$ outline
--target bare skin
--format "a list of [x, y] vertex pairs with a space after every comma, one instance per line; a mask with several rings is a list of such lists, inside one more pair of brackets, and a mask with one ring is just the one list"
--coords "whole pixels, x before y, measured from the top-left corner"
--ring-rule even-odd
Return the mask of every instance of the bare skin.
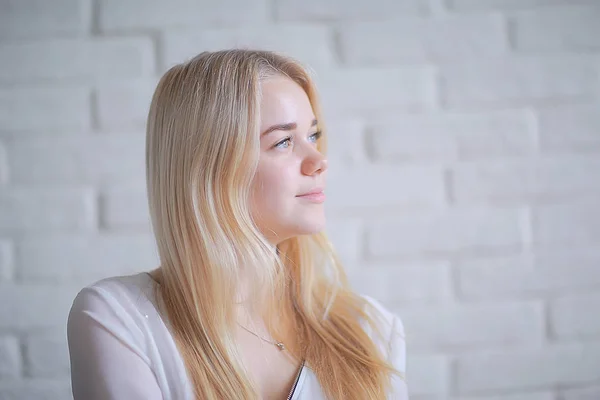
[[[267, 343], [242, 329], [237, 331], [238, 344], [241, 350], [244, 362], [248, 369], [251, 377], [258, 385], [262, 399], [273, 400], [277, 400], [286, 399], [294, 383], [295, 379], [300, 367], [300, 363], [292, 359], [289, 355], [287, 350], [280, 351], [275, 345]], [[264, 329], [259, 329], [257, 325], [252, 331], [257, 332], [262, 338], [271, 339]], [[286, 347], [294, 345], [291, 335], [287, 340], [281, 339]]]

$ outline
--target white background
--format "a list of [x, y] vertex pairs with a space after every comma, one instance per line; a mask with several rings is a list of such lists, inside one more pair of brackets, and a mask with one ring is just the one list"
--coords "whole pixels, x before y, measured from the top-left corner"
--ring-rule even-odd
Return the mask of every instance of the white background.
[[0, 399], [65, 399], [70, 397], [65, 322], [73, 297], [81, 287], [105, 276], [151, 270], [157, 261], [149, 231], [144, 178], [144, 125], [150, 97], [165, 68], [200, 52], [236, 46], [265, 48], [287, 52], [313, 68], [322, 96], [331, 138], [328, 230], [358, 291], [377, 297], [404, 319], [408, 340], [408, 379], [412, 399], [545, 400], [600, 400], [600, 10], [600, 1], [552, 0], [169, 0], [100, 0], [0, 1]]

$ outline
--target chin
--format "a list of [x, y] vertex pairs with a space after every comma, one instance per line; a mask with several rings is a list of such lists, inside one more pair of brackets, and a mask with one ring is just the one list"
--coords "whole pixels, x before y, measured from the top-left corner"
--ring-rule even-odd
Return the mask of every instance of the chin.
[[280, 229], [279, 232], [285, 232], [285, 234], [278, 234], [278, 241], [282, 241], [290, 238], [298, 236], [315, 234], [321, 232], [325, 229], [325, 220], [321, 221], [304, 221], [301, 223], [297, 222], [289, 225], [283, 229]]
[[304, 223], [296, 226], [297, 231], [297, 235], [308, 235], [318, 233], [324, 230], [326, 225], [324, 219], [319, 221], [307, 221]]

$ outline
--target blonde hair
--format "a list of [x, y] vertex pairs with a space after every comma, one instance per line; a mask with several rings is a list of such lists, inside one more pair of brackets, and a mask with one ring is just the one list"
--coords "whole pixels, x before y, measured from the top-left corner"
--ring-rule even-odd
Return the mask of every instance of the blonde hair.
[[[156, 292], [162, 303], [162, 310], [185, 364], [197, 399], [259, 399], [258, 394], [244, 367], [233, 336], [236, 320], [233, 293], [238, 293], [241, 276], [247, 277], [251, 285], [251, 304], [267, 304], [267, 328], [276, 338], [284, 321], [292, 327], [298, 346], [289, 350], [297, 361], [304, 359], [316, 375], [325, 394], [331, 399], [384, 399], [390, 384], [390, 373], [396, 372], [360, 323], [362, 319], [378, 332], [369, 303], [350, 289], [346, 276], [325, 233], [298, 236], [284, 241], [274, 248], [259, 231], [250, 212], [250, 190], [259, 157], [259, 136], [261, 81], [275, 75], [288, 77], [301, 86], [307, 94], [321, 130], [326, 137], [315, 88], [308, 73], [298, 62], [272, 52], [244, 50], [203, 52], [191, 60], [170, 68], [160, 80], [152, 99], [147, 123], [146, 166], [149, 207], [160, 259], [162, 276]], [[319, 143], [319, 150], [325, 153], [325, 140]]]

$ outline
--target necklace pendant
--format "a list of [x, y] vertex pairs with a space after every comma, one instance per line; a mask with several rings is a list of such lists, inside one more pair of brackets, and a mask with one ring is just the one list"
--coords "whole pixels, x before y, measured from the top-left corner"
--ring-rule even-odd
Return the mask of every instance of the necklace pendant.
[[283, 343], [281, 342], [277, 342], [276, 345], [279, 349], [281, 351], [285, 350], [285, 347]]

